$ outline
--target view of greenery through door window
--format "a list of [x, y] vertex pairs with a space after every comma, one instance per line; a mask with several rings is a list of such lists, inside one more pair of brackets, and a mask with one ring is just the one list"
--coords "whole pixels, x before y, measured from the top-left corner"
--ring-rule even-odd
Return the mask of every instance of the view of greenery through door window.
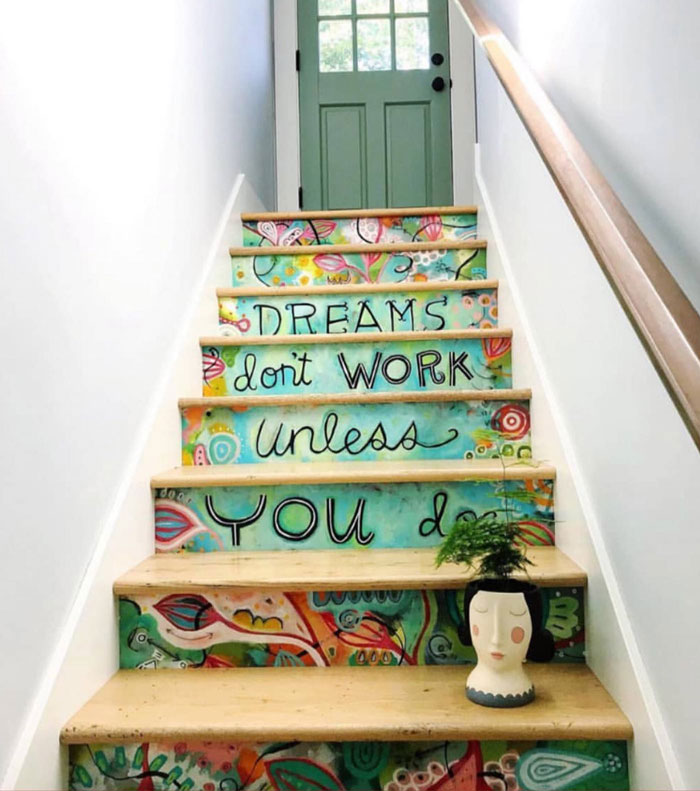
[[409, 70], [430, 69], [429, 52], [429, 33], [428, 0], [318, 0], [319, 68], [322, 73], [335, 72]]

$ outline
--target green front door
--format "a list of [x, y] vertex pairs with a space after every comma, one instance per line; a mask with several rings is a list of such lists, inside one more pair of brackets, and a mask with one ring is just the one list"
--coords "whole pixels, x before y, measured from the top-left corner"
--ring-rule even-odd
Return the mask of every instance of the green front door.
[[452, 203], [452, 183], [447, 0], [298, 0], [301, 166], [304, 209], [340, 209], [448, 205]]

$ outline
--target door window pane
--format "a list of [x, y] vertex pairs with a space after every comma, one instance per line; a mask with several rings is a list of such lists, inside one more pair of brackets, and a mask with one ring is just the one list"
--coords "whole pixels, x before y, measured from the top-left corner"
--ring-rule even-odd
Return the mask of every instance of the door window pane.
[[357, 15], [374, 14], [389, 13], [390, 9], [389, 0], [356, 0]]
[[359, 71], [382, 71], [391, 70], [392, 66], [390, 19], [386, 18], [381, 19], [366, 19], [357, 21], [357, 62]]
[[428, 13], [428, 0], [395, 0], [395, 11], [397, 14], [402, 13], [419, 13], [421, 12]]
[[429, 52], [429, 30], [427, 17], [413, 17], [396, 19], [396, 67], [399, 70], [430, 69]]
[[348, 20], [340, 20], [336, 21], [319, 21], [319, 58], [320, 72], [344, 72], [353, 70], [353, 43], [352, 22]]
[[352, 13], [351, 0], [318, 0], [318, 8], [319, 16], [328, 16], [349, 15]]

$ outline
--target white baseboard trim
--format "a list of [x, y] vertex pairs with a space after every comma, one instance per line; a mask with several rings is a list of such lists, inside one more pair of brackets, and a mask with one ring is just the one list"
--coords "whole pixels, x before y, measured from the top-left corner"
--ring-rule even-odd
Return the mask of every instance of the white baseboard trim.
[[[626, 674], [618, 668], [612, 673], [599, 656], [590, 662], [592, 668], [630, 719], [635, 731], [635, 740], [631, 747], [632, 767], [637, 769], [633, 788], [660, 788], [669, 786], [649, 779], [648, 774], [654, 761], [662, 761], [671, 789], [686, 789], [675, 752], [635, 636], [631, 628], [624, 603], [585, 479], [579, 464], [576, 451], [543, 361], [518, 285], [517, 270], [511, 263], [481, 169], [478, 144], [475, 159], [476, 183], [490, 227], [492, 239], [497, 249], [500, 262], [517, 317], [518, 332], [523, 335], [539, 379], [539, 385], [547, 404], [569, 476], [575, 488], [584, 520], [582, 529], [587, 531], [599, 569], [592, 569], [589, 564], [580, 561], [591, 577], [601, 575], [604, 590], [597, 593], [598, 598], [607, 597], [619, 635], [608, 634], [615, 648], [605, 656], [612, 663], [623, 663], [629, 666], [635, 682], [616, 683]], [[565, 549], [577, 561], [575, 547]]]
[[170, 346], [136, 436], [113, 502], [97, 534], [94, 550], [85, 570], [58, 641], [51, 652], [45, 672], [23, 723], [6, 772], [0, 783], [2, 789], [24, 788], [33, 790], [65, 788], [66, 756], [59, 746], [59, 729], [76, 709], [108, 679], [118, 666], [118, 643], [116, 637], [114, 600], [111, 591], [113, 579], [153, 551], [152, 512], [149, 482], [150, 475], [177, 464], [179, 437], [176, 403], [177, 397], [196, 390], [199, 383], [199, 365], [194, 338], [216, 328], [216, 306], [213, 287], [230, 284], [230, 261], [227, 248], [241, 239], [239, 213], [244, 210], [253, 211], [265, 208], [248, 185], [243, 174], [238, 174], [231, 189], [189, 304]]

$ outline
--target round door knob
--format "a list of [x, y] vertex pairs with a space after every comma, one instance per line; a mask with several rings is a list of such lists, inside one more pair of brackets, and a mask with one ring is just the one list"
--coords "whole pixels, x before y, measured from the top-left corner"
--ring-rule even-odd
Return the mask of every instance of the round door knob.
[[443, 64], [444, 60], [444, 55], [441, 53], [434, 53], [431, 57], [431, 61], [434, 65], [438, 66]]
[[431, 84], [434, 91], [439, 92], [443, 91], [446, 85], [445, 80], [441, 77], [437, 77], [433, 79]]

